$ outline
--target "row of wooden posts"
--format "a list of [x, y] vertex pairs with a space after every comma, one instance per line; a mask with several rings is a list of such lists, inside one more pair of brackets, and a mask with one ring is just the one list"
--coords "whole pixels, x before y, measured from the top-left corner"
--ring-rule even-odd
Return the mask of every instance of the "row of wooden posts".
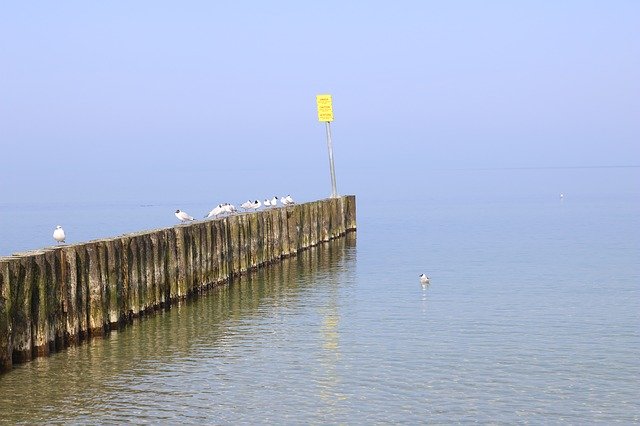
[[228, 281], [234, 276], [265, 265], [356, 229], [356, 196], [344, 196], [279, 208], [236, 215], [82, 243], [55, 247], [0, 257], [0, 372], [11, 369], [13, 364], [28, 361], [35, 357], [44, 356], [91, 337], [102, 336], [110, 330], [130, 324], [134, 318], [151, 313], [188, 297], [197, 295], [211, 287]]

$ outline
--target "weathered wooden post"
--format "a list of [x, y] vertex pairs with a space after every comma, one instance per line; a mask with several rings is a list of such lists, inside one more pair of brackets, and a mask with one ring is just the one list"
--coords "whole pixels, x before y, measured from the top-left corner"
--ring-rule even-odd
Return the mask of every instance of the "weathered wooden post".
[[250, 270], [257, 268], [261, 263], [259, 242], [260, 226], [259, 224], [263, 215], [258, 213], [255, 213], [249, 216], [248, 226], [249, 244], [249, 261], [248, 265]]
[[240, 215], [233, 217], [229, 217], [231, 244], [232, 248], [231, 255], [232, 259], [230, 273], [232, 277], [237, 275], [241, 272], [243, 267], [242, 248], [243, 243], [242, 226]]
[[128, 286], [126, 294], [127, 294], [127, 311], [129, 314], [129, 322], [140, 315], [139, 303], [140, 283], [141, 281], [139, 272], [140, 256], [139, 258], [138, 241], [134, 236], [127, 239], [128, 244], [127, 253], [129, 266], [128, 271]]
[[288, 231], [289, 247], [289, 254], [296, 254], [300, 246], [299, 245], [299, 234], [300, 228], [299, 221], [300, 205], [294, 205], [292, 206], [288, 206], [285, 208], [287, 221], [286, 223]]
[[189, 262], [190, 252], [188, 244], [188, 237], [185, 232], [186, 226], [184, 225], [180, 225], [175, 228], [177, 253], [177, 270], [178, 290], [177, 297], [182, 298], [186, 296], [188, 287], [187, 282], [189, 269], [190, 267]]
[[53, 249], [49, 249], [45, 251], [45, 258], [47, 289], [47, 298], [48, 314], [47, 318], [49, 335], [47, 339], [49, 347], [49, 352], [54, 352], [64, 348], [64, 320], [63, 316], [64, 294], [63, 268], [60, 247]]
[[9, 274], [9, 262], [3, 258], [0, 258], [0, 373], [8, 370], [12, 368], [12, 316], [11, 292]]
[[347, 229], [350, 230], [356, 230], [356, 203], [355, 196], [346, 196], [345, 200], [347, 207], [346, 211]]
[[61, 270], [62, 292], [62, 319], [64, 346], [70, 346], [78, 343], [80, 336], [80, 329], [77, 302], [77, 280], [78, 274], [77, 267], [76, 250], [72, 247], [67, 246], [59, 249]]
[[151, 313], [155, 310], [158, 303], [156, 296], [155, 268], [154, 247], [154, 242], [152, 239], [151, 233], [145, 232], [143, 236], [141, 236], [144, 242], [145, 262], [145, 301], [144, 303], [145, 315]]
[[164, 262], [165, 258], [163, 255], [165, 248], [165, 243], [164, 239], [165, 235], [164, 231], [150, 233], [151, 256], [150, 260], [152, 267], [153, 293], [154, 307], [164, 307], [165, 303], [163, 287], [163, 283], [167, 280], [164, 274], [165, 269]]
[[13, 362], [25, 362], [32, 359], [32, 338], [31, 330], [32, 324], [31, 309], [31, 305], [33, 282], [33, 258], [25, 256], [16, 256], [9, 264], [9, 279], [11, 292], [10, 296], [11, 302], [11, 314], [12, 318], [11, 325], [12, 356]]
[[281, 252], [280, 257], [287, 257], [291, 254], [290, 247], [289, 232], [287, 216], [287, 207], [278, 210], [280, 220], [278, 225], [280, 229], [280, 236]]
[[105, 277], [102, 278], [105, 282], [105, 309], [106, 311], [105, 320], [110, 330], [116, 329], [119, 327], [124, 316], [124, 304], [122, 299], [123, 281], [122, 277], [121, 256], [123, 249], [121, 240], [117, 238], [113, 238], [105, 241], [104, 250], [104, 261]]
[[90, 337], [95, 337], [103, 336], [104, 332], [104, 311], [102, 295], [102, 283], [100, 271], [99, 252], [99, 243], [91, 242], [86, 245], [86, 249], [88, 254], [88, 329]]
[[49, 336], [48, 324], [47, 298], [47, 283], [45, 259], [43, 251], [34, 251], [29, 254], [32, 261], [32, 276], [31, 313], [32, 317], [31, 328], [32, 348], [32, 357], [48, 356], [49, 352], [48, 338]]
[[178, 282], [178, 250], [177, 235], [174, 229], [170, 229], [167, 233], [166, 267], [165, 273], [168, 279], [169, 297], [168, 303], [171, 303], [179, 297]]

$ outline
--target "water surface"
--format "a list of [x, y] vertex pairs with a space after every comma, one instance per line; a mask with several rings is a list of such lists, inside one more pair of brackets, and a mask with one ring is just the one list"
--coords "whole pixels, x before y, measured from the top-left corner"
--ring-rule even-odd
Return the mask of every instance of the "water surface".
[[[280, 423], [470, 423], [640, 423], [640, 198], [635, 194], [584, 190], [561, 198], [555, 192], [444, 194], [421, 198], [420, 204], [402, 194], [398, 198], [358, 197], [358, 232], [240, 278], [200, 298], [88, 343], [21, 366], [0, 377], [0, 416], [5, 423], [57, 422], [79, 423], [170, 422], [231, 424]], [[423, 290], [417, 277], [423, 272], [431, 276], [431, 285]]]

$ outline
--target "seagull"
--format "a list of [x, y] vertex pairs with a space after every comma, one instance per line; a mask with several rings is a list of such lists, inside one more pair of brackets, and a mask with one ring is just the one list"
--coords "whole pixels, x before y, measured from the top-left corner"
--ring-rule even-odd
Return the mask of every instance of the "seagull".
[[420, 280], [420, 283], [424, 286], [430, 284], [430, 278], [423, 273], [419, 276]]
[[252, 208], [254, 203], [252, 201], [248, 200], [247, 201], [241, 204], [241, 208], [242, 208], [246, 211]]
[[181, 222], [192, 221], [194, 220], [194, 218], [186, 213], [178, 209], [177, 211], [176, 209], [175, 215]]
[[269, 199], [265, 199], [263, 203], [264, 206], [266, 207], [270, 207], [271, 205], [271, 201]]
[[272, 207], [276, 207], [277, 205], [278, 198], [279, 197], [275, 196], [271, 199], [270, 205], [271, 204]]
[[290, 204], [287, 198], [288, 197], [282, 197], [281, 196], [280, 201], [283, 206], [288, 206], [286, 205]]
[[65, 233], [63, 229], [59, 224], [54, 231], [53, 234], [53, 238], [59, 243], [65, 243]]
[[237, 210], [235, 206], [231, 204], [227, 203], [224, 203], [222, 207], [223, 207], [225, 213], [231, 214], [232, 213], [237, 212]]
[[251, 207], [252, 209], [256, 210], [260, 208], [262, 204], [261, 203], [259, 200], [255, 200]]
[[288, 195], [285, 197], [287, 201], [287, 204], [295, 204], [295, 203], [291, 196], [289, 195]]
[[216, 217], [224, 212], [223, 206], [220, 204], [215, 207], [215, 208], [211, 210], [205, 218], [209, 218], [213, 216], [215, 219]]

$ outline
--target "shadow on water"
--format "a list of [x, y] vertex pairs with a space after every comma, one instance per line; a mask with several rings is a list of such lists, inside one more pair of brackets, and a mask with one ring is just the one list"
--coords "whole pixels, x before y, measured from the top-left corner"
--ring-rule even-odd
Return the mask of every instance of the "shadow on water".
[[[342, 274], [354, 272], [356, 233], [349, 233], [345, 237], [302, 251], [296, 256], [236, 278], [229, 284], [212, 289], [201, 297], [142, 320], [123, 330], [113, 332], [103, 339], [93, 340], [84, 344], [20, 366], [0, 377], [0, 422], [14, 423], [53, 420], [86, 420], [102, 416], [109, 410], [112, 419], [136, 419], [136, 411], [122, 401], [121, 394], [131, 394], [146, 378], [164, 376], [162, 380], [175, 396], [177, 405], [165, 408], [172, 411], [179, 409], [180, 391], [189, 389], [186, 385], [179, 386], [172, 384], [172, 380], [186, 380], [185, 369], [203, 367], [198, 361], [212, 354], [224, 354], [225, 348], [241, 345], [252, 346], [252, 339], [268, 331], [282, 309], [294, 310], [304, 303], [305, 294], [325, 285], [340, 285]], [[329, 354], [337, 350], [337, 313], [328, 311], [324, 317], [322, 331]]]

